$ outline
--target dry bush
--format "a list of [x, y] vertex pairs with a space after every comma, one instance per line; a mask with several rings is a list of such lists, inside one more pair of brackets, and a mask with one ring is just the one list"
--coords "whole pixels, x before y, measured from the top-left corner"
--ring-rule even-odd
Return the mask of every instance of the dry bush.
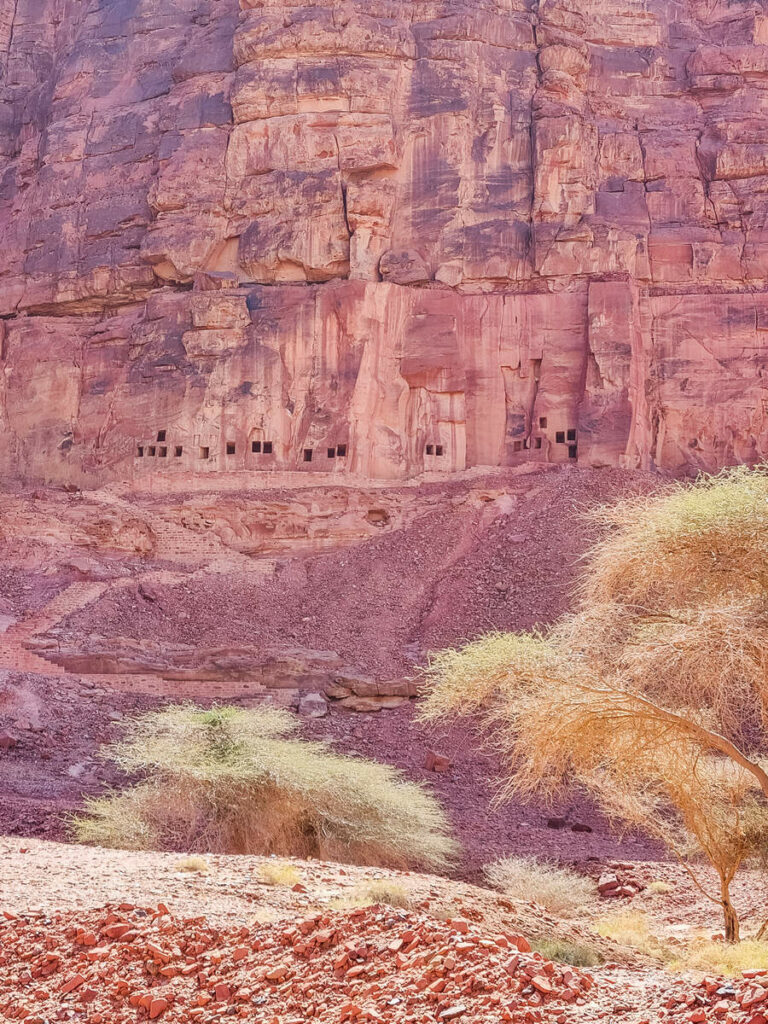
[[388, 879], [375, 879], [370, 881], [362, 882], [355, 886], [351, 893], [341, 901], [345, 908], [383, 904], [399, 908], [409, 908], [411, 904], [411, 898], [408, 890], [399, 880], [390, 878]]
[[590, 946], [570, 940], [560, 938], [556, 936], [536, 936], [531, 938], [531, 946], [534, 951], [542, 954], [546, 959], [579, 967], [586, 968], [595, 967], [603, 962], [603, 958], [599, 952]]
[[699, 970], [710, 974], [723, 975], [740, 978], [743, 971], [753, 969], [763, 970], [768, 968], [768, 943], [751, 939], [746, 939], [737, 944], [729, 944], [704, 939], [687, 943], [681, 952], [676, 951], [670, 965], [675, 970]]
[[176, 862], [174, 866], [176, 871], [180, 872], [201, 873], [209, 873], [210, 867], [206, 859], [200, 856], [188, 856]]
[[602, 936], [651, 956], [670, 962], [673, 955], [669, 947], [651, 932], [647, 915], [641, 911], [625, 911], [599, 919], [594, 925], [595, 930]]
[[655, 895], [665, 895], [674, 892], [675, 888], [674, 886], [662, 880], [653, 880], [647, 885], [646, 890], [649, 893]]
[[768, 467], [734, 467], [712, 476], [702, 475], [693, 485], [679, 484], [664, 493], [648, 496], [634, 496], [599, 510], [593, 517], [610, 530], [592, 551], [582, 586], [583, 602], [588, 605], [618, 604], [630, 607], [665, 610], [729, 597], [733, 593], [762, 595], [768, 588]]
[[514, 858], [508, 857], [497, 861], [485, 867], [484, 872], [490, 884], [512, 898], [525, 901], [531, 900], [552, 913], [567, 917], [577, 915], [595, 895], [594, 884], [588, 879], [574, 871], [533, 857]]
[[295, 865], [285, 861], [274, 860], [268, 862], [261, 866], [258, 873], [259, 881], [268, 885], [284, 887], [291, 887], [301, 882], [301, 873]]
[[421, 866], [440, 868], [448, 864], [456, 852], [442, 808], [425, 790], [389, 766], [334, 754], [325, 745], [293, 739], [296, 723], [290, 714], [269, 707], [247, 710], [225, 707], [203, 710], [190, 706], [175, 706], [145, 715], [130, 723], [125, 741], [106, 748], [103, 754], [127, 772], [143, 774], [144, 780], [126, 791], [86, 802], [86, 812], [74, 821], [78, 840], [110, 847], [286, 855], [396, 867]]

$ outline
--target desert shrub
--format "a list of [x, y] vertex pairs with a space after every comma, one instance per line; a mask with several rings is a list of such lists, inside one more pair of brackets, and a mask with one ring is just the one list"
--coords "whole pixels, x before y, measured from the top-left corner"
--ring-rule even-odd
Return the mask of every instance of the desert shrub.
[[378, 879], [366, 883], [360, 887], [368, 902], [375, 904], [383, 904], [400, 908], [408, 908], [412, 902], [408, 891], [404, 885], [395, 879]]
[[602, 918], [595, 922], [594, 928], [599, 934], [620, 944], [628, 946], [650, 956], [658, 957], [668, 962], [673, 958], [670, 950], [651, 930], [647, 915], [641, 911], [630, 910], [621, 912]]
[[199, 873], [208, 873], [210, 869], [209, 865], [204, 857], [191, 855], [176, 862], [175, 867], [176, 871], [182, 872]]
[[412, 904], [408, 890], [395, 879], [379, 879], [377, 880], [360, 882], [348, 892], [331, 900], [329, 905], [331, 909], [345, 911], [380, 904], [384, 904], [399, 908], [408, 908]]
[[513, 898], [521, 900], [532, 900], [550, 912], [562, 916], [570, 916], [579, 912], [594, 894], [594, 885], [585, 877], [569, 869], [532, 857], [515, 858], [511, 857], [502, 859], [486, 866], [485, 874], [491, 885]]
[[533, 950], [550, 960], [579, 967], [588, 968], [594, 967], [603, 962], [603, 958], [597, 950], [584, 944], [554, 936], [537, 936], [530, 939]]
[[295, 865], [285, 861], [276, 860], [268, 862], [261, 866], [258, 873], [260, 881], [268, 885], [287, 887], [291, 887], [301, 882], [301, 873]]
[[742, 971], [752, 969], [765, 970], [768, 966], [768, 943], [751, 939], [743, 939], [739, 944], [730, 944], [702, 939], [687, 943], [681, 952], [677, 952], [669, 965], [675, 970], [699, 970], [714, 974], [741, 977]]
[[79, 841], [112, 847], [287, 855], [396, 867], [419, 865], [440, 869], [449, 863], [456, 851], [441, 805], [423, 789], [389, 766], [336, 754], [322, 744], [300, 741], [292, 737], [297, 725], [289, 713], [267, 707], [248, 710], [229, 707], [202, 710], [193, 706], [173, 706], [133, 719], [122, 742], [108, 746], [103, 753], [125, 771], [143, 776], [143, 780], [125, 791], [87, 801], [85, 813], [74, 819], [74, 830]]
[[646, 890], [648, 892], [655, 895], [663, 895], [668, 894], [674, 891], [674, 886], [661, 880], [653, 880], [647, 885]]

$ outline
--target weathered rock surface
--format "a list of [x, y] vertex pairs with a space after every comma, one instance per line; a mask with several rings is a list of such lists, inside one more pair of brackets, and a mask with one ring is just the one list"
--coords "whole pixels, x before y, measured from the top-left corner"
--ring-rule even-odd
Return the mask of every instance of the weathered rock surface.
[[768, 366], [768, 142], [764, 114], [768, 65], [768, 17], [758, 0], [114, 0], [0, 0], [0, 410], [6, 442], [0, 451], [0, 474], [94, 484], [131, 475], [138, 486], [187, 485], [200, 474], [298, 471], [388, 479], [537, 460], [692, 470], [759, 458], [768, 452], [765, 377]]

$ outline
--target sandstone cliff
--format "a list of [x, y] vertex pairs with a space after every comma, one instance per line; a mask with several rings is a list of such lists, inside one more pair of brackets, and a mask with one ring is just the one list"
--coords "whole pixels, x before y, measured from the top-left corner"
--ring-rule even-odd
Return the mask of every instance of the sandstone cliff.
[[0, 336], [2, 347], [0, 473], [90, 483], [132, 477], [137, 484], [203, 473], [249, 474], [295, 470], [388, 479], [537, 460], [665, 468], [682, 473], [768, 454], [768, 229], [768, 17], [762, 0], [0, 0]]

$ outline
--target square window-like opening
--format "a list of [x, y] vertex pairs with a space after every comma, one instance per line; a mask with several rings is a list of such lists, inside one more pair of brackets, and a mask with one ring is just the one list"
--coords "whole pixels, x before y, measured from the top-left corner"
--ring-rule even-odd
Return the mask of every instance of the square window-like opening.
[[565, 431], [557, 431], [556, 434], [556, 443], [565, 443]]
[[329, 447], [327, 450], [327, 455], [329, 459], [332, 459], [336, 457], [336, 449], [333, 447]]
[[535, 440], [535, 447], [537, 450], [542, 448], [542, 438], [540, 437], [536, 437]]
[[166, 430], [159, 430], [157, 436], [157, 441], [160, 442], [165, 442], [166, 440]]
[[442, 456], [444, 453], [444, 449], [442, 445], [436, 445], [435, 448], [435, 455], [438, 456]]
[[252, 453], [261, 453], [262, 449], [262, 441], [253, 441], [251, 447]]
[[539, 426], [542, 430], [547, 428], [547, 417], [540, 417], [539, 420]]
[[513, 450], [514, 452], [518, 452], [522, 450], [522, 442], [519, 440], [517, 440], [513, 442]]
[[577, 444], [570, 444], [568, 447], [568, 455], [570, 459], [577, 459]]
[[303, 454], [303, 458], [304, 462], [311, 462], [313, 455], [313, 449], [304, 449]]
[[167, 446], [161, 446], [159, 449], [158, 453], [159, 457], [163, 458], [167, 458], [168, 450]]
[[263, 444], [263, 450], [262, 448], [264, 454], [273, 454], [273, 442], [269, 441], [265, 441]]
[[155, 456], [156, 454], [156, 447], [153, 445], [148, 447], [147, 451], [149, 456]]
[[183, 452], [183, 447], [181, 446], [175, 446], [174, 451], [174, 456], [178, 458], [182, 456]]
[[143, 457], [144, 455], [144, 447], [142, 446], [138, 446], [137, 449], [137, 457]]
[[199, 457], [202, 459], [209, 459], [210, 450], [208, 446], [201, 446], [199, 450]]
[[234, 455], [236, 452], [236, 446], [235, 442], [226, 442], [226, 455]]
[[524, 438], [523, 446], [526, 450], [530, 448], [530, 439], [526, 438], [525, 440]]
[[346, 457], [347, 452], [347, 448], [346, 444], [342, 444], [337, 446], [337, 456], [341, 458]]
[[429, 455], [433, 455], [434, 453], [434, 445], [430, 444], [426, 445], [426, 454]]
[[567, 430], [567, 440], [570, 442], [575, 442], [577, 437], [577, 433], [575, 427]]

